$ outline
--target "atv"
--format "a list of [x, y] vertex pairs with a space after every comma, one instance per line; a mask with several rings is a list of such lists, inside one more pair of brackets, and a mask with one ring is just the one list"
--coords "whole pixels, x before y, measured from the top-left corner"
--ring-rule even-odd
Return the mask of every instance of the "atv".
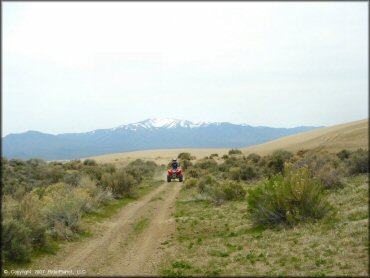
[[183, 176], [182, 169], [176, 168], [177, 169], [174, 168], [170, 169], [169, 168], [167, 175], [167, 182], [171, 182], [172, 180], [177, 179], [180, 181], [178, 182], [183, 182]]

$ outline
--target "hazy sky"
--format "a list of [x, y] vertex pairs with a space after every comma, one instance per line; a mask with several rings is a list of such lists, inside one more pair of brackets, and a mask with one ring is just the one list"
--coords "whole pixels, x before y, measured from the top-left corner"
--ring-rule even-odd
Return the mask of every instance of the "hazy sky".
[[34, 130], [51, 133], [80, 132], [113, 127], [146, 119], [167, 117], [195, 121], [224, 121], [276, 127], [290, 127], [304, 125], [331, 125], [368, 118], [368, 2], [260, 2], [171, 2], [76, 2], [2, 2], [3, 51], [2, 126], [3, 135]]

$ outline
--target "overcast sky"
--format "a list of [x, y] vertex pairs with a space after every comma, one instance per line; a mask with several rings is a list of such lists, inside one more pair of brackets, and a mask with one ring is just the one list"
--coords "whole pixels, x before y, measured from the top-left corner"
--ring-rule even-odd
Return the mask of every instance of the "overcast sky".
[[55, 134], [69, 132], [82, 132], [102, 128], [109, 128], [150, 118], [174, 118], [195, 121], [224, 121], [276, 127], [291, 127], [305, 125], [331, 125], [368, 118], [368, 2], [260, 2], [171, 2], [76, 2], [3, 2], [2, 46], [3, 50], [2, 126], [3, 135], [34, 130]]

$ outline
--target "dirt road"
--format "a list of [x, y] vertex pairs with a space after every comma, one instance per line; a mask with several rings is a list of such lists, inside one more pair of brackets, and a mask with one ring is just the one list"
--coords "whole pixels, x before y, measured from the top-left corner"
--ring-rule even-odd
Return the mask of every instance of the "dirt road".
[[164, 255], [164, 251], [161, 243], [165, 242], [170, 239], [175, 230], [175, 223], [171, 215], [174, 210], [175, 201], [183, 183], [176, 182], [171, 183], [164, 183], [153, 191], [140, 199], [122, 208], [120, 212], [110, 219], [100, 223], [94, 230], [93, 236], [80, 242], [74, 242], [69, 244], [54, 256], [48, 256], [35, 262], [32, 269], [57, 270], [72, 270], [75, 275], [85, 274], [90, 276], [95, 275], [103, 276], [110, 275], [122, 276], [131, 275], [156, 275], [159, 264]]

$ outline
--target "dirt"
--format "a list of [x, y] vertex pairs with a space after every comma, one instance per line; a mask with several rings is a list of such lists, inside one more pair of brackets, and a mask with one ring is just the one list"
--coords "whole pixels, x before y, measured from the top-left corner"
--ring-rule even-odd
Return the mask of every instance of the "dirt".
[[[172, 216], [175, 206], [175, 202], [183, 183], [175, 182], [164, 183], [154, 190], [140, 199], [124, 207], [114, 216], [108, 220], [98, 223], [93, 230], [93, 236], [77, 242], [70, 243], [65, 246], [55, 256], [47, 256], [40, 259], [33, 264], [33, 269], [50, 270], [59, 270], [72, 271], [74, 275], [104, 276], [111, 275], [119, 276], [134, 275], [158, 275], [157, 271], [161, 261], [165, 255], [165, 251], [162, 244], [171, 240], [172, 235], [175, 231], [175, 222]], [[133, 228], [135, 223], [145, 218], [146, 225], [142, 230], [137, 231]]]

